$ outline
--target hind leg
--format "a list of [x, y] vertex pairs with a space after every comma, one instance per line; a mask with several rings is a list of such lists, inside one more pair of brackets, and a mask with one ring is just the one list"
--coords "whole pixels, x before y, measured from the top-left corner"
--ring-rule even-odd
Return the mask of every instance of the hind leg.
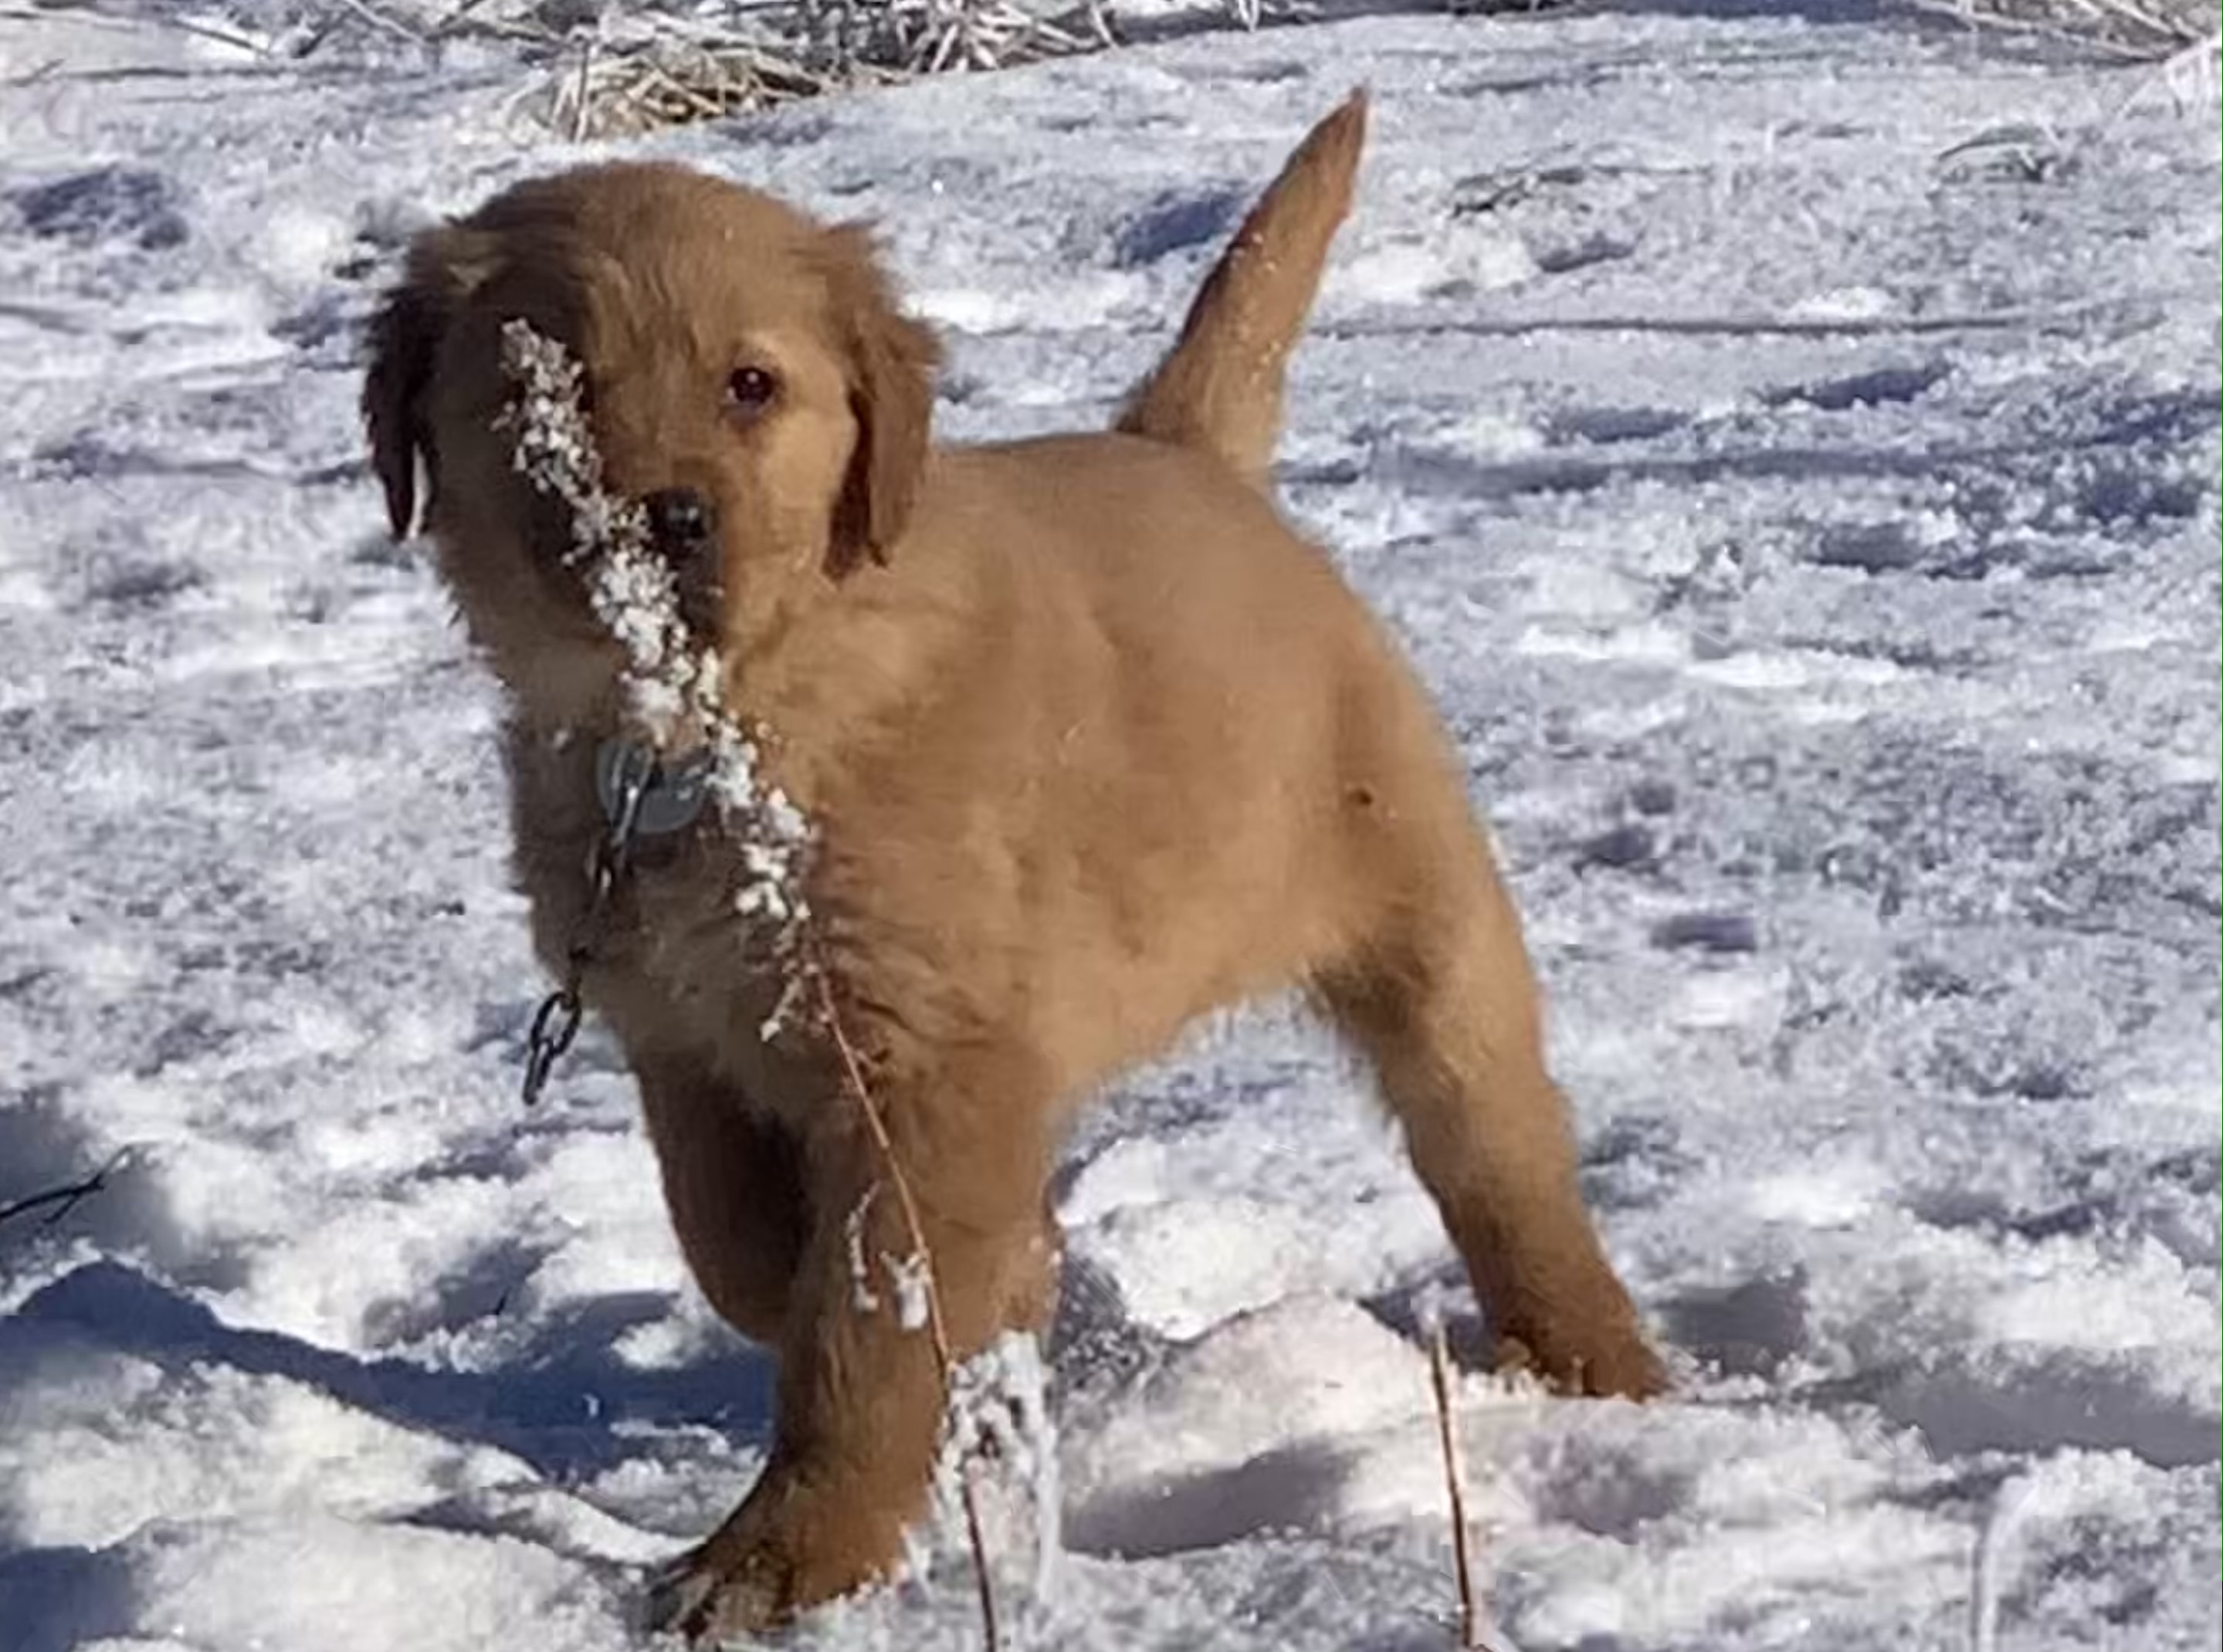
[[667, 1207], [690, 1269], [715, 1310], [740, 1333], [760, 1344], [777, 1344], [787, 1323], [793, 1283], [802, 1258], [809, 1213], [799, 1151], [784, 1129], [751, 1115], [740, 1094], [693, 1065], [664, 1058], [643, 1061], [637, 1066], [645, 1115], [659, 1163]]
[[1478, 839], [1462, 831], [1455, 867], [1426, 866], [1417, 900], [1411, 889], [1357, 953], [1316, 983], [1332, 1014], [1372, 1059], [1420, 1178], [1433, 1196], [1501, 1338], [1519, 1343], [1547, 1380], [1571, 1392], [1644, 1396], [1664, 1386], [1663, 1371], [1643, 1338], [1630, 1300], [1603, 1253], [1580, 1197], [1575, 1146], [1564, 1102], [1544, 1067], [1533, 978], [1514, 910]]

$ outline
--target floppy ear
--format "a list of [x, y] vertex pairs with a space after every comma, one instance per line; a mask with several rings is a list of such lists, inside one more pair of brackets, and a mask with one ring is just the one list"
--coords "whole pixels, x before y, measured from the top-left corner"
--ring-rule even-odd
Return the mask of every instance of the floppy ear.
[[489, 268], [482, 251], [466, 256], [467, 239], [457, 230], [447, 229], [427, 232], [412, 246], [405, 278], [389, 294], [369, 323], [369, 359], [361, 401], [375, 470], [384, 493], [390, 529], [396, 539], [406, 537], [417, 524], [416, 466], [422, 455], [428, 485], [437, 485], [437, 468], [424, 404], [440, 343], [457, 303], [485, 279]]
[[416, 467], [419, 450], [429, 450], [420, 401], [444, 322], [431, 295], [412, 284], [392, 291], [370, 323], [370, 360], [362, 392], [362, 410], [370, 441], [374, 467], [384, 493], [390, 530], [396, 540], [407, 537], [416, 523]]
[[833, 514], [827, 568], [838, 581], [869, 559], [883, 564], [910, 518], [923, 477], [929, 448], [935, 370], [941, 357], [940, 345], [929, 328], [901, 314], [873, 257], [868, 234], [858, 226], [845, 226], [828, 232], [828, 279], [848, 366], [850, 406], [857, 425], [856, 442]]

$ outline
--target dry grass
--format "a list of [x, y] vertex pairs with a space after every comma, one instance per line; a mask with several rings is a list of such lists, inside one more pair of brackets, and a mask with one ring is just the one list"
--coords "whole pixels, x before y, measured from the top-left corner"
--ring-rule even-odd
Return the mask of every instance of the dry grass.
[[[1031, 0], [736, 0], [684, 15], [645, 4], [564, 24], [549, 0], [534, 11], [515, 11], [515, 0], [464, 0], [425, 28], [431, 40], [482, 31], [523, 42], [541, 67], [525, 99], [544, 125], [576, 141], [627, 135], [762, 109], [834, 91], [885, 85], [927, 74], [986, 72], [1118, 46], [1118, 0], [1081, 0], [1056, 11]], [[1976, 26], [2069, 36], [2137, 61], [2156, 62], [2214, 49], [2220, 0], [1909, 0], [1911, 5]], [[1300, 22], [1307, 0], [1200, 0], [1196, 22], [1250, 31], [1268, 22]], [[1414, 10], [1531, 12], [1558, 8], [1568, 0], [1416, 0]], [[368, 10], [377, 0], [338, 0], [351, 8]]]
[[1915, 0], [1921, 9], [1955, 17], [1975, 26], [2000, 28], [2074, 38], [2139, 60], [2160, 60], [2215, 40], [2219, 26], [2219, 0]]
[[825, 65], [777, 40], [653, 28], [647, 39], [583, 37], [546, 70], [528, 95], [545, 124], [576, 141], [629, 135], [773, 106], [847, 88], [894, 82], [902, 76], [864, 64]]
[[[957, 1360], [943, 1316], [932, 1253], [904, 1165], [889, 1132], [857, 1048], [847, 1034], [828, 969], [814, 952], [806, 964], [816, 989], [820, 1019], [839, 1056], [847, 1087], [862, 1115], [888, 1181], [894, 1189], [913, 1256], [924, 1259], [924, 1302], [928, 1329], [947, 1407], [958, 1396]], [[972, 1562], [986, 1652], [1000, 1652], [1002, 1636], [978, 1495], [969, 1462], [956, 1465], [960, 1507]]]
[[[573, 141], [618, 138], [933, 73], [986, 72], [1119, 46], [1119, 0], [622, 0], [607, 6], [592, 0], [220, 0], [205, 14], [169, 22], [258, 55], [281, 60], [351, 49], [384, 56], [412, 44], [428, 53], [465, 40], [516, 53], [529, 67], [513, 107], [535, 124]], [[2068, 38], [2137, 62], [2171, 65], [2172, 81], [2213, 80], [2223, 0], [1903, 0], [1907, 8], [1977, 27]], [[1326, 0], [1197, 0], [1174, 28], [1243, 29], [1307, 22]], [[1584, 0], [1407, 0], [1406, 10], [1464, 16], [1582, 9]], [[1168, 21], [1157, 13], [1148, 27], [1162, 33]]]
[[1458, 1645], [1462, 1649], [1486, 1649], [1479, 1597], [1474, 1582], [1462, 1462], [1454, 1411], [1452, 1366], [1441, 1315], [1439, 1311], [1428, 1316], [1431, 1388], [1436, 1412], [1453, 1547], [1455, 1580], [1459, 1611]]
[[[566, 16], [564, 0], [464, 0], [414, 25], [428, 42], [476, 34], [515, 43], [538, 65], [534, 80], [518, 99], [541, 123], [573, 141], [630, 135], [698, 120], [715, 119], [839, 91], [888, 85], [929, 74], [986, 72], [1118, 47], [1118, 0], [731, 0], [682, 12], [658, 0], [587, 16]], [[1269, 22], [1304, 22], [1311, 0], [1199, 0], [1192, 25], [1250, 31]], [[1571, 0], [1417, 0], [1414, 10], [1534, 12], [1569, 4]], [[331, 0], [358, 12], [409, 0]], [[386, 11], [377, 25], [389, 33], [397, 27], [398, 12]]]
[[538, 44], [542, 71], [524, 97], [543, 123], [575, 141], [630, 135], [695, 121], [720, 118], [839, 91], [885, 85], [924, 74], [989, 71], [1100, 48], [1114, 40], [1094, 0], [1067, 13], [1045, 16], [1008, 0], [737, 0], [708, 19], [646, 9], [615, 14]]

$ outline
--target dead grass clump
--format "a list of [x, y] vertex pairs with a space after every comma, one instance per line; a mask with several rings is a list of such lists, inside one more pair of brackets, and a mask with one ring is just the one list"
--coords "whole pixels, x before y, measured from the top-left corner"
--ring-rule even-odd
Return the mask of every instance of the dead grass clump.
[[652, 9], [613, 12], [545, 43], [542, 73], [526, 96], [544, 123], [575, 140], [632, 135], [689, 122], [718, 118], [835, 91], [890, 85], [923, 74], [989, 71], [1094, 49], [1113, 40], [1095, 0], [1063, 14], [1040, 13], [1014, 0], [737, 0], [711, 14], [683, 16]]
[[2142, 60], [2159, 60], [2214, 41], [2223, 21], [2218, 0], [1917, 0], [1924, 9], [1954, 16], [1972, 24], [2072, 37]]

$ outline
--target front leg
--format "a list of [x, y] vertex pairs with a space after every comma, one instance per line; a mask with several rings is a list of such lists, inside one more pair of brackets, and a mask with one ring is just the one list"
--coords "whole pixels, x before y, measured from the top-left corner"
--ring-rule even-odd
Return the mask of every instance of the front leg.
[[785, 1336], [792, 1284], [806, 1241], [807, 1209], [797, 1149], [789, 1133], [772, 1120], [755, 1114], [737, 1086], [715, 1079], [701, 1065], [648, 1053], [636, 1060], [644, 1115], [657, 1156], [666, 1204], [683, 1255], [702, 1292], [726, 1322], [754, 1342], [776, 1347]]
[[812, 1140], [811, 1225], [784, 1338], [778, 1429], [767, 1467], [740, 1507], [682, 1565], [667, 1604], [675, 1622], [691, 1636], [733, 1636], [767, 1628], [891, 1573], [902, 1556], [904, 1530], [924, 1512], [946, 1409], [944, 1378], [923, 1289], [929, 1280], [950, 1355], [963, 1361], [1007, 1326], [1035, 1329], [1044, 1316], [1055, 1258], [1043, 1235], [1047, 1097], [973, 1073], [893, 1086], [877, 1097], [917, 1215], [914, 1234], [888, 1164], [847, 1090], [834, 1102], [845, 1115]]

